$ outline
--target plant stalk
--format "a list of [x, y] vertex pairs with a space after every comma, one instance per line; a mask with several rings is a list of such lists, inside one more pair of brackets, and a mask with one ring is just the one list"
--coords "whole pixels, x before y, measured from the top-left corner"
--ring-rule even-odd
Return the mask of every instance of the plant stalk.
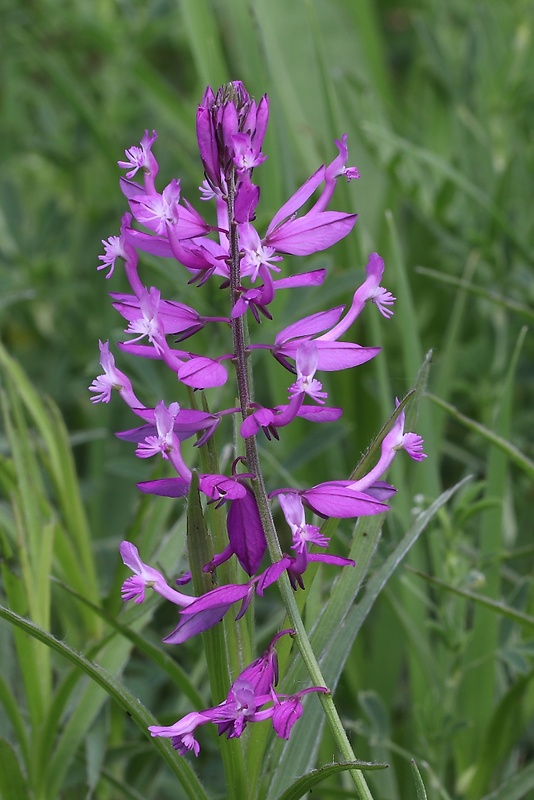
[[[252, 482], [253, 488], [264, 530], [270, 557], [273, 563], [282, 559], [283, 555], [278, 538], [261, 469], [257, 444], [255, 435], [246, 438], [246, 457], [248, 470], [255, 476]], [[314, 685], [325, 686], [325, 682], [298, 609], [288, 575], [284, 572], [278, 580], [278, 585], [289, 621], [296, 634], [296, 643]], [[252, 401], [248, 371], [245, 330], [243, 316], [232, 320], [234, 355], [239, 401], [243, 419], [249, 414]], [[234, 218], [235, 190], [235, 173], [228, 182], [228, 195], [227, 199], [229, 232], [230, 260], [230, 287], [232, 306], [238, 300], [240, 287], [240, 256], [237, 223]], [[353, 751], [330, 693], [319, 695], [331, 731], [343, 759], [347, 761], [355, 761], [356, 757]], [[360, 800], [374, 800], [361, 770], [351, 770], [350, 774]]]

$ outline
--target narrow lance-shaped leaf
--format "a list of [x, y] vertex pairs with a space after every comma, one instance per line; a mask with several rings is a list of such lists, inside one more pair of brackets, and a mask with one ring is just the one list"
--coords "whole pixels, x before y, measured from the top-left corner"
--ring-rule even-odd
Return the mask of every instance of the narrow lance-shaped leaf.
[[[108, 673], [98, 665], [89, 661], [81, 654], [73, 650], [66, 644], [27, 620], [0, 605], [0, 616], [7, 621], [37, 640], [42, 642], [74, 664], [105, 690], [113, 700], [123, 708], [148, 738], [148, 726], [157, 722], [148, 711], [136, 697], [112, 675]], [[153, 745], [159, 752], [180, 782], [188, 797], [192, 800], [210, 800], [198, 778], [187, 762], [176, 755], [170, 746], [158, 740], [152, 740]]]

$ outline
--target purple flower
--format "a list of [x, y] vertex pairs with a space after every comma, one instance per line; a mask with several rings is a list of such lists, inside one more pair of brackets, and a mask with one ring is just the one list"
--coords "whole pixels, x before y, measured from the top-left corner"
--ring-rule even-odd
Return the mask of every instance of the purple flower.
[[289, 397], [290, 401], [288, 405], [278, 406], [274, 409], [267, 409], [254, 404], [252, 412], [243, 420], [240, 431], [242, 437], [246, 438], [256, 434], [261, 428], [269, 440], [272, 436], [278, 440], [278, 428], [286, 426], [297, 416], [316, 422], [326, 422], [338, 420], [342, 413], [342, 409], [330, 408], [317, 409], [303, 406], [304, 397], [309, 396], [318, 403], [323, 404], [328, 393], [322, 391], [322, 385], [314, 376], [317, 368], [318, 358], [318, 348], [313, 340], [304, 340], [297, 350], [296, 357], [296, 367], [297, 379], [293, 385], [289, 387]]
[[[179, 440], [183, 441], [204, 430], [203, 435], [195, 442], [195, 446], [201, 446], [213, 435], [219, 424], [224, 413], [235, 413], [236, 409], [231, 409], [226, 412], [219, 412], [219, 414], [212, 414], [192, 409], [184, 409], [180, 408], [174, 419], [173, 430]], [[126, 441], [139, 443], [147, 439], [147, 437], [157, 435], [157, 429], [155, 413], [155, 409], [148, 409], [143, 407], [135, 409], [136, 413], [145, 420], [148, 424], [139, 427], [116, 433], [117, 438]]]
[[317, 369], [331, 371], [357, 366], [370, 360], [380, 352], [380, 348], [374, 347], [363, 347], [355, 343], [324, 339], [324, 336], [317, 337], [313, 336], [336, 324], [343, 310], [343, 306], [317, 313], [291, 324], [277, 334], [272, 351], [274, 356], [287, 368], [293, 370], [287, 359], [296, 360], [296, 354], [300, 346], [305, 342], [313, 340], [317, 348]]
[[275, 699], [272, 717], [272, 725], [278, 737], [285, 739], [289, 739], [292, 728], [296, 722], [303, 714], [302, 697], [310, 692], [323, 693], [328, 693], [329, 690], [325, 687], [309, 687], [292, 696], [286, 698], [280, 701], [275, 694], [274, 698]]
[[413, 460], [420, 461], [427, 457], [423, 450], [423, 439], [415, 433], [409, 432], [404, 434], [405, 412], [401, 411], [392, 428], [382, 441], [380, 458], [374, 468], [360, 479], [348, 484], [349, 491], [368, 491], [376, 485], [389, 467], [398, 451], [403, 448]]
[[200, 712], [191, 712], [171, 726], [149, 726], [148, 730], [150, 731], [152, 737], [162, 737], [171, 738], [173, 748], [183, 756], [189, 751], [193, 751], [196, 757], [200, 751], [200, 746], [193, 734], [197, 727], [211, 721], [211, 719]]
[[391, 308], [396, 298], [389, 292], [379, 285], [384, 271], [384, 263], [381, 257], [376, 253], [371, 253], [366, 269], [367, 278], [354, 295], [350, 309], [342, 320], [329, 331], [318, 337], [317, 341], [337, 341], [341, 335], [347, 331], [364, 308], [366, 302], [370, 300], [375, 303], [384, 317], [389, 318], [394, 314]]
[[[175, 337], [175, 341], [181, 341], [193, 335], [202, 329], [207, 322], [230, 322], [229, 318], [219, 317], [204, 317], [192, 308], [182, 303], [160, 299], [160, 292], [152, 287], [148, 290], [148, 299], [155, 311], [149, 318], [149, 321], [157, 316], [159, 332], [165, 335], [171, 334]], [[145, 316], [147, 301], [143, 299], [147, 293], [146, 288], [140, 298], [134, 295], [115, 293], [109, 293], [113, 301], [113, 307], [130, 323], [126, 332], [136, 332], [145, 333], [146, 323]], [[150, 331], [146, 331], [146, 334], [150, 340]]]
[[339, 152], [338, 155], [325, 170], [325, 186], [321, 195], [316, 204], [316, 209], [324, 209], [332, 197], [338, 177], [343, 176], [349, 181], [360, 177], [358, 170], [354, 167], [346, 167], [346, 163], [348, 159], [347, 135], [344, 134], [341, 141], [334, 140]]
[[275, 248], [263, 245], [258, 234], [251, 223], [247, 222], [239, 226], [239, 236], [240, 246], [244, 254], [241, 261], [241, 276], [249, 276], [252, 282], [256, 280], [261, 266], [264, 266], [276, 272], [280, 272], [280, 268], [269, 262], [274, 262], [281, 261], [283, 257], [275, 255]]
[[373, 515], [387, 511], [389, 506], [375, 499], [370, 495], [352, 488], [342, 481], [323, 482], [307, 490], [279, 489], [271, 493], [271, 498], [281, 493], [288, 494], [292, 493], [299, 495], [304, 504], [317, 514], [324, 517], [345, 518]]
[[239, 173], [247, 171], [251, 171], [254, 167], [258, 166], [266, 160], [267, 156], [263, 155], [248, 133], [240, 133], [233, 135], [232, 140], [234, 151], [234, 157], [233, 159]]
[[285, 629], [275, 635], [262, 655], [243, 670], [240, 674], [240, 678], [249, 682], [253, 687], [256, 695], [267, 695], [271, 689], [278, 684], [278, 661], [275, 646], [279, 638], [287, 634], [294, 635], [293, 629]]
[[293, 539], [292, 546], [299, 554], [307, 550], [308, 546], [312, 544], [323, 547], [327, 547], [329, 543], [329, 538], [321, 534], [319, 527], [305, 523], [305, 512], [301, 497], [295, 493], [284, 494], [282, 493], [277, 495], [278, 499], [286, 520], [291, 530]]
[[126, 345], [136, 342], [146, 337], [158, 352], [162, 349], [160, 343], [164, 342], [165, 329], [160, 320], [159, 312], [160, 306], [160, 291], [151, 286], [150, 290], [144, 288], [139, 298], [133, 297], [133, 302], [127, 307], [122, 303], [112, 305], [129, 320], [129, 324], [125, 332], [129, 334], [137, 334], [134, 339], [129, 340]]
[[226, 701], [208, 712], [213, 722], [217, 723], [219, 735], [225, 734], [228, 739], [241, 737], [248, 723], [262, 721], [271, 717], [273, 712], [272, 708], [261, 710], [261, 706], [265, 704], [265, 697], [257, 696], [254, 687], [251, 683], [240, 676], [233, 683]]
[[250, 170], [265, 160], [261, 153], [261, 148], [268, 120], [268, 99], [264, 95], [258, 105], [249, 95], [241, 82], [235, 81], [222, 86], [215, 95], [210, 87], [207, 88], [197, 111], [197, 140], [207, 182], [213, 191], [226, 191], [226, 182], [234, 165], [240, 173]]
[[127, 261], [133, 261], [137, 262], [137, 256], [135, 250], [128, 240], [126, 232], [130, 225], [131, 221], [131, 214], [128, 213], [123, 216], [121, 226], [121, 232], [120, 236], [112, 236], [107, 240], [101, 240], [104, 246], [105, 254], [98, 257], [103, 263], [98, 266], [96, 270], [109, 269], [105, 279], [109, 279], [113, 274], [117, 258]]
[[309, 553], [306, 548], [303, 548], [293, 557], [284, 554], [281, 560], [275, 562], [269, 567], [258, 577], [256, 587], [256, 592], [259, 596], [263, 596], [265, 589], [278, 580], [284, 571], [287, 571], [292, 588], [296, 591], [298, 587], [304, 588], [303, 576], [310, 562], [319, 562], [339, 567], [350, 566], [354, 567], [355, 563], [353, 560], [334, 555], [318, 553]]
[[192, 637], [207, 630], [220, 622], [229, 609], [237, 602], [241, 602], [241, 607], [236, 618], [241, 618], [247, 609], [254, 593], [254, 583], [245, 584], [230, 584], [218, 587], [196, 599], [181, 612], [181, 620], [178, 625], [163, 641], [170, 644], [182, 643]]
[[121, 590], [121, 596], [124, 601], [133, 600], [138, 604], [144, 601], [146, 588], [151, 588], [171, 602], [182, 607], [190, 605], [196, 598], [185, 595], [171, 588], [167, 583], [163, 575], [157, 570], [145, 564], [140, 558], [138, 548], [127, 540], [120, 543], [120, 552], [123, 562], [134, 574], [123, 583]]
[[160, 453], [164, 459], [169, 459], [169, 454], [176, 446], [177, 438], [174, 432], [174, 426], [175, 420], [180, 410], [179, 404], [175, 402], [166, 407], [163, 401], [159, 402], [154, 411], [157, 432], [156, 435], [147, 435], [144, 440], [140, 442], [136, 451], [136, 455], [141, 458], [146, 458]]
[[278, 439], [278, 428], [283, 427], [290, 423], [296, 416], [316, 423], [337, 421], [342, 415], [342, 408], [318, 407], [301, 405], [302, 396], [292, 397], [290, 404], [277, 406], [273, 409], [268, 409], [254, 404], [252, 413], [247, 416], [241, 426], [240, 435], [244, 438], [254, 435], [262, 429], [268, 440], [273, 438]]
[[229, 539], [229, 547], [236, 556], [241, 566], [249, 576], [254, 575], [259, 568], [267, 547], [263, 526], [253, 491], [243, 486], [245, 492], [242, 497], [234, 499], [230, 504], [227, 519], [227, 527]]
[[300, 396], [307, 395], [322, 405], [328, 393], [322, 391], [322, 385], [314, 376], [317, 370], [318, 362], [318, 348], [316, 343], [312, 340], [305, 340], [298, 348], [296, 354], [296, 361], [297, 381], [290, 387], [289, 391], [292, 396]]
[[116, 368], [115, 364], [115, 360], [109, 348], [109, 341], [105, 342], [99, 341], [99, 346], [101, 354], [100, 363], [104, 371], [102, 375], [97, 376], [88, 389], [95, 394], [90, 400], [94, 403], [104, 402], [106, 403], [110, 402], [112, 389], [116, 389], [130, 407], [134, 408], [141, 405], [134, 393], [131, 382], [125, 374]]
[[242, 735], [248, 724], [264, 721], [272, 718], [274, 730], [279, 737], [288, 739], [295, 721], [303, 714], [302, 697], [311, 692], [326, 694], [329, 690], [325, 687], [309, 687], [292, 696], [278, 695], [274, 688], [278, 681], [278, 668], [275, 647], [276, 642], [282, 635], [294, 633], [290, 630], [283, 630], [275, 636], [262, 656], [244, 669], [232, 684], [225, 700], [217, 706], [190, 713], [170, 726], [150, 726], [149, 730], [152, 736], [170, 738], [174, 749], [184, 756], [190, 750], [198, 757], [200, 745], [193, 735], [197, 727], [211, 722], [217, 725], [219, 735], [224, 735], [228, 738], [236, 738]]
[[169, 185], [163, 190], [162, 194], [154, 193], [144, 193], [133, 196], [130, 200], [130, 205], [135, 219], [143, 225], [159, 235], [165, 235], [168, 226], [175, 226], [180, 218], [179, 202], [180, 198], [180, 181], [173, 179]]
[[152, 146], [157, 138], [157, 134], [154, 130], [151, 135], [146, 130], [139, 147], [133, 146], [124, 152], [128, 161], [118, 161], [119, 167], [131, 170], [125, 175], [129, 179], [133, 178], [140, 169], [145, 173], [145, 185], [153, 191], [154, 181], [158, 171], [158, 167], [157, 162], [151, 151]]
[[317, 202], [315, 206], [301, 217], [297, 217], [296, 213], [307, 201], [326, 178], [326, 168], [322, 166], [296, 191], [274, 216], [267, 229], [264, 243], [280, 252], [294, 255], [305, 256], [326, 249], [348, 235], [356, 223], [357, 215], [348, 213], [323, 210], [331, 195], [330, 190], [328, 199], [325, 203]]
[[[326, 407], [327, 395], [316, 373], [351, 368], [371, 360], [381, 349], [343, 340], [368, 302], [374, 303], [385, 318], [391, 317], [395, 297], [381, 285], [385, 264], [376, 252], [369, 256], [364, 283], [355, 290], [351, 303], [307, 316], [279, 330], [272, 344], [256, 343], [245, 346], [243, 317], [249, 310], [256, 321], [271, 320], [277, 290], [321, 286], [327, 271], [323, 269], [283, 276], [284, 255], [307, 256], [332, 246], [352, 231], [358, 215], [329, 209], [338, 179], [358, 179], [358, 170], [349, 165], [346, 133], [336, 142], [337, 156], [314, 172], [275, 213], [263, 234], [255, 224], [260, 191], [253, 181], [254, 170], [266, 160], [262, 148], [270, 109], [266, 95], [257, 104], [238, 80], [214, 92], [208, 86], [196, 113], [196, 133], [205, 179], [199, 188], [201, 201], [215, 201], [210, 225], [181, 194], [180, 179], [174, 178], [159, 192], [154, 185], [159, 166], [152, 151], [157, 135], [146, 130], [139, 145], [126, 150], [120, 186], [131, 212], [122, 217], [120, 235], [104, 240], [98, 268], [111, 277], [118, 259], [123, 262], [130, 293], [111, 293], [113, 307], [124, 317], [128, 339], [117, 346], [128, 354], [162, 363], [190, 390], [218, 388], [227, 381], [226, 360], [236, 367], [239, 400], [237, 406], [213, 413], [207, 410], [213, 396], [184, 409], [174, 398], [167, 405], [162, 399], [149, 409], [138, 400], [128, 377], [117, 368], [108, 343], [100, 343], [102, 373], [91, 383], [92, 402], [108, 402], [114, 388], [144, 424], [118, 434], [121, 439], [135, 443], [138, 458], [161, 457], [175, 469], [172, 476], [137, 484], [141, 492], [177, 498], [188, 496], [193, 473], [181, 454], [191, 449], [181, 443], [195, 435], [197, 448], [207, 443], [225, 414], [241, 414], [240, 435], [248, 442], [234, 445], [237, 453], [246, 449], [250, 472], [237, 473], [242, 457], [235, 460], [230, 475], [211, 472], [198, 475], [204, 504], [225, 505], [227, 541], [203, 570], [212, 573], [234, 555], [250, 580], [219, 586], [195, 598], [170, 587], [161, 572], [143, 562], [134, 544], [121, 542], [121, 558], [133, 574], [122, 584], [122, 599], [142, 603], [149, 587], [179, 607], [178, 625], [163, 640], [176, 645], [217, 625], [229, 611], [242, 618], [251, 602], [286, 572], [293, 590], [303, 587], [308, 564], [318, 562], [338, 567], [356, 565], [351, 559], [314, 550], [330, 545], [319, 527], [306, 521], [307, 510], [323, 517], [348, 518], [382, 513], [395, 489], [382, 480], [397, 451], [404, 448], [415, 461], [426, 458], [421, 437], [405, 430], [402, 411], [381, 443], [380, 457], [368, 474], [356, 480], [321, 482], [307, 489], [277, 488], [269, 497], [277, 497], [291, 536], [291, 555], [283, 553], [261, 572], [267, 545], [260, 495], [265, 496], [251, 437], [262, 431], [272, 439], [297, 417], [319, 423], [340, 419], [342, 409]], [[327, 693], [327, 688], [315, 685], [291, 695], [277, 693], [278, 671], [276, 643], [289, 629], [276, 635], [262, 655], [247, 666], [233, 682], [222, 704], [191, 713], [171, 726], [150, 726], [150, 735], [170, 738], [179, 754], [200, 753], [195, 729], [211, 721], [228, 739], [241, 736], [249, 724], [271, 719], [276, 735], [286, 740], [303, 712], [303, 697], [309, 693]], [[164, 300], [155, 286], [146, 286], [139, 271], [139, 253], [173, 259], [186, 269], [188, 283], [200, 288], [213, 276], [228, 295], [228, 317], [208, 317], [184, 303]], [[265, 348], [293, 375], [285, 403], [269, 409], [254, 403], [244, 357]], [[202, 330], [209, 321], [233, 328], [231, 351], [212, 357], [180, 348], [180, 344]]]

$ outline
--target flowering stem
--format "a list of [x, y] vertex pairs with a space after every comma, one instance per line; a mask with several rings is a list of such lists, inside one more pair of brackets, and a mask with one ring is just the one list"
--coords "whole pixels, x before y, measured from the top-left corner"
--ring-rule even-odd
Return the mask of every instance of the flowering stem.
[[[326, 686], [325, 680], [322, 674], [300, 614], [288, 576], [284, 571], [278, 581], [278, 585], [289, 621], [296, 634], [296, 642], [313, 684], [317, 686]], [[282, 554], [263, 479], [259, 466], [259, 461], [255, 436], [247, 440], [250, 444], [250, 448], [255, 454], [250, 468], [256, 476], [253, 487], [265, 532], [270, 556], [273, 562], [278, 561], [282, 558]], [[330, 693], [319, 695], [329, 726], [343, 759], [350, 761], [357, 760], [353, 751]], [[360, 770], [351, 770], [351, 776], [360, 800], [373, 800], [368, 786]]]
[[[246, 437], [246, 456], [248, 469], [254, 475], [253, 488], [265, 534], [270, 557], [273, 563], [281, 560], [283, 555], [278, 538], [260, 465], [256, 436]], [[280, 592], [290, 624], [296, 634], [296, 642], [313, 684], [317, 686], [326, 686], [325, 681], [314, 653], [297, 605], [288, 575], [284, 572], [278, 581]], [[248, 415], [252, 401], [249, 381], [243, 316], [232, 319], [234, 359], [240, 405], [243, 419]], [[240, 277], [240, 260], [238, 230], [234, 216], [235, 194], [235, 173], [228, 182], [227, 206], [228, 210], [230, 261], [230, 289], [233, 305], [239, 297]], [[328, 723], [343, 759], [355, 762], [356, 757], [353, 751], [330, 693], [324, 694], [320, 693], [318, 698], [322, 704]], [[373, 800], [368, 786], [360, 770], [351, 770], [350, 773], [360, 800]]]

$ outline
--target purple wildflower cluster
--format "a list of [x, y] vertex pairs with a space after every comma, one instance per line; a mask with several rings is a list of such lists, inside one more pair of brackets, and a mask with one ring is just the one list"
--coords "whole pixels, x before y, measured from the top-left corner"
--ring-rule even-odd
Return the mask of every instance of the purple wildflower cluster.
[[[90, 385], [93, 403], [108, 402], [114, 388], [143, 424], [116, 435], [135, 444], [138, 458], [161, 457], [170, 463], [174, 476], [138, 484], [141, 492], [168, 497], [187, 497], [193, 472], [182, 456], [181, 442], [196, 435], [198, 448], [206, 444], [225, 416], [239, 414], [244, 456], [236, 457], [230, 474], [199, 474], [199, 487], [207, 502], [227, 506], [228, 546], [203, 568], [212, 574], [219, 565], [234, 555], [249, 579], [241, 584], [222, 585], [196, 598], [170, 587], [161, 572], [143, 563], [134, 544], [121, 542], [121, 558], [133, 573], [122, 586], [122, 599], [142, 602], [149, 587], [179, 607], [179, 624], [163, 641], [178, 644], [218, 623], [232, 606], [240, 604], [236, 618], [243, 616], [254, 594], [260, 595], [286, 571], [294, 589], [301, 585], [308, 563], [318, 561], [337, 566], [354, 565], [351, 560], [311, 548], [328, 548], [329, 540], [318, 527], [306, 521], [306, 509], [321, 517], [349, 518], [381, 513], [395, 489], [382, 480], [397, 451], [404, 448], [415, 461], [424, 459], [421, 437], [405, 431], [403, 411], [381, 443], [381, 456], [368, 474], [358, 480], [328, 481], [303, 490], [282, 487], [270, 493], [270, 502], [278, 502], [292, 535], [291, 552], [262, 570], [267, 538], [257, 500], [258, 468], [251, 444], [258, 433], [278, 440], [280, 430], [298, 417], [318, 424], [338, 420], [343, 410], [325, 405], [327, 395], [315, 374], [355, 367], [375, 357], [380, 349], [342, 340], [369, 300], [389, 319], [395, 298], [381, 284], [385, 264], [377, 253], [370, 254], [364, 283], [356, 290], [349, 308], [340, 306], [305, 317], [279, 331], [271, 342], [249, 344], [244, 335], [245, 320], [272, 319], [270, 308], [277, 291], [322, 284], [327, 274], [324, 269], [283, 276], [281, 263], [285, 255], [307, 256], [330, 247], [352, 231], [357, 215], [328, 209], [338, 178], [358, 179], [357, 169], [348, 166], [347, 136], [336, 142], [338, 153], [330, 164], [319, 167], [276, 213], [262, 236], [254, 225], [260, 190], [252, 181], [254, 168], [266, 161], [261, 149], [270, 110], [267, 95], [256, 104], [240, 82], [233, 82], [214, 92], [208, 87], [197, 112], [197, 137], [205, 178], [200, 188], [201, 200], [215, 204], [214, 224], [209, 224], [181, 194], [180, 180], [173, 179], [160, 193], [155, 187], [158, 165], [152, 149], [158, 135], [146, 131], [139, 145], [130, 148], [118, 165], [128, 171], [119, 183], [131, 210], [123, 216], [120, 234], [103, 242], [105, 251], [98, 269], [107, 269], [107, 279], [112, 277], [117, 260], [122, 261], [132, 294], [111, 293], [113, 306], [125, 320], [128, 339], [117, 346], [130, 355], [163, 361], [185, 386], [199, 391], [224, 385], [228, 377], [226, 364], [234, 364], [240, 407], [211, 412], [160, 401], [151, 409], [139, 400], [127, 375], [117, 368], [108, 342], [100, 342], [102, 373]], [[326, 692], [325, 687], [313, 687], [290, 697], [276, 695], [275, 638], [264, 655], [244, 670], [232, 685], [224, 704], [190, 714], [169, 728], [151, 727], [152, 736], [170, 736], [177, 751], [200, 750], [192, 731], [209, 720], [230, 738], [240, 735], [247, 723], [271, 718], [276, 733], [286, 739], [301, 710], [301, 697], [308, 691]], [[138, 272], [139, 252], [176, 260], [186, 271], [190, 282], [199, 286], [216, 279], [229, 292], [228, 317], [206, 317], [181, 302], [163, 299], [158, 289], [144, 284]], [[266, 350], [292, 375], [286, 403], [268, 409], [253, 401], [247, 376], [251, 357], [258, 348]], [[178, 347], [208, 325], [221, 325], [232, 331], [232, 348], [215, 359]]]
[[284, 630], [277, 634], [272, 640], [263, 655], [246, 667], [232, 684], [225, 701], [214, 707], [197, 712], [191, 712], [171, 726], [149, 726], [150, 735], [171, 738], [173, 746], [181, 755], [191, 749], [197, 756], [201, 748], [193, 734], [197, 727], [210, 722], [217, 724], [219, 735], [225, 734], [229, 739], [241, 736], [248, 723], [271, 719], [274, 731], [281, 738], [288, 739], [293, 726], [303, 713], [302, 697], [311, 692], [328, 693], [326, 687], [310, 687], [300, 691], [293, 695], [283, 695], [276, 692], [275, 688], [278, 682], [278, 669], [276, 652], [274, 648], [277, 640], [284, 634], [293, 634], [292, 630]]

